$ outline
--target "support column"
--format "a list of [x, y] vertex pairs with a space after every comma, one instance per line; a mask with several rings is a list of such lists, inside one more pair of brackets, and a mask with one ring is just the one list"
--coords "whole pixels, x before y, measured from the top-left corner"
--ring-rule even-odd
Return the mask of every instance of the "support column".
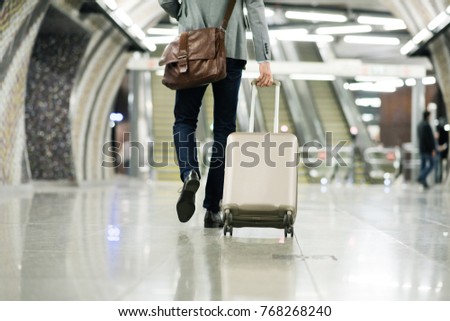
[[125, 148], [129, 148], [130, 162], [129, 174], [133, 177], [142, 178], [149, 178], [149, 173], [150, 169], [148, 160], [152, 153], [151, 149], [152, 145], [148, 143], [152, 141], [152, 114], [153, 108], [151, 94], [151, 75], [150, 71], [129, 71], [129, 100], [130, 136], [130, 144]]
[[420, 164], [420, 158], [418, 150], [418, 138], [417, 129], [418, 125], [422, 119], [422, 114], [425, 109], [425, 103], [426, 99], [425, 94], [425, 87], [420, 79], [416, 79], [416, 85], [412, 87], [411, 124], [411, 142], [409, 151], [410, 155], [408, 157], [409, 161], [410, 175], [410, 181], [414, 183], [419, 174]]
[[425, 87], [420, 79], [415, 79], [417, 80], [416, 85], [412, 87], [412, 103], [411, 118], [412, 116], [411, 123], [411, 142], [414, 147], [418, 147], [417, 128], [418, 124], [422, 119], [422, 113], [425, 109]]

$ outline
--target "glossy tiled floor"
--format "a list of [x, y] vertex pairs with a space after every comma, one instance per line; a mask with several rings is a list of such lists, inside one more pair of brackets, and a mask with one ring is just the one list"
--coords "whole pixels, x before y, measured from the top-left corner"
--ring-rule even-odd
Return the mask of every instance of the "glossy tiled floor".
[[[200, 209], [188, 224], [178, 223], [174, 209], [179, 184], [155, 182], [142, 182], [120, 179], [110, 184], [78, 188], [45, 186], [39, 185], [32, 190], [1, 190], [0, 198], [0, 300], [450, 300], [450, 193], [438, 187], [426, 192], [415, 186], [397, 186], [387, 190], [380, 186], [337, 186], [301, 185], [299, 189], [299, 207], [294, 238], [284, 239], [282, 230], [268, 229], [235, 229], [233, 237], [224, 237], [222, 230], [202, 228], [203, 213]], [[201, 205], [200, 192], [196, 202]]]

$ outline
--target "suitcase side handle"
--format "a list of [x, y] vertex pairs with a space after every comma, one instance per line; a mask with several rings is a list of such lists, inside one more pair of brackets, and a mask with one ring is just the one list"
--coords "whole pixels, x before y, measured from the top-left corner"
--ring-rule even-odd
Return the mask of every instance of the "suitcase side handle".
[[[275, 88], [275, 94], [274, 119], [273, 132], [278, 134], [279, 122], [279, 108], [280, 92], [281, 82], [277, 80], [274, 80], [271, 86]], [[252, 87], [251, 94], [252, 92], [251, 99], [251, 109], [249, 121], [249, 131], [250, 133], [254, 132], [255, 114], [256, 103], [257, 93], [257, 88], [256, 84], [257, 80], [256, 79], [251, 82]]]

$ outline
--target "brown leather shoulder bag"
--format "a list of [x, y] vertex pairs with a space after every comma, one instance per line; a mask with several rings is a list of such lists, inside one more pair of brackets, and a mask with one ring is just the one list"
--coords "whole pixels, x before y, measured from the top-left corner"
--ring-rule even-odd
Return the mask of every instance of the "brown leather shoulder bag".
[[174, 90], [192, 88], [218, 81], [226, 77], [226, 60], [225, 33], [229, 19], [232, 13], [236, 0], [229, 0], [228, 6], [221, 27], [215, 28], [206, 28], [189, 31], [181, 33], [176, 39], [167, 45], [158, 64], [165, 67], [162, 83], [169, 88]]

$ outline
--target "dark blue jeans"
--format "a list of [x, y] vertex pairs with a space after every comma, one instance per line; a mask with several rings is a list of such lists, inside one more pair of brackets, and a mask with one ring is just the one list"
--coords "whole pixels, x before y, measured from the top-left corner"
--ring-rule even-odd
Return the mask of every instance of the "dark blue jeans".
[[420, 154], [421, 160], [421, 164], [420, 173], [418, 179], [419, 182], [426, 182], [427, 177], [433, 169], [434, 167], [435, 161], [434, 157], [430, 154], [426, 153], [422, 153]]
[[[212, 148], [212, 152], [207, 180], [203, 205], [207, 209], [216, 212], [220, 210], [219, 203], [222, 198], [224, 177], [225, 153], [226, 142], [228, 135], [236, 130], [236, 113], [238, 101], [238, 95], [241, 81], [242, 71], [245, 67], [246, 61], [227, 58], [227, 77], [220, 81], [213, 83], [212, 87], [214, 99], [214, 119], [213, 134], [214, 140]], [[204, 94], [207, 86], [199, 87], [176, 91], [175, 108], [174, 107], [175, 122], [173, 128], [173, 133], [175, 146], [180, 172], [180, 176], [182, 180], [193, 169], [200, 175], [197, 153], [197, 149], [195, 132], [197, 127], [198, 117]]]

